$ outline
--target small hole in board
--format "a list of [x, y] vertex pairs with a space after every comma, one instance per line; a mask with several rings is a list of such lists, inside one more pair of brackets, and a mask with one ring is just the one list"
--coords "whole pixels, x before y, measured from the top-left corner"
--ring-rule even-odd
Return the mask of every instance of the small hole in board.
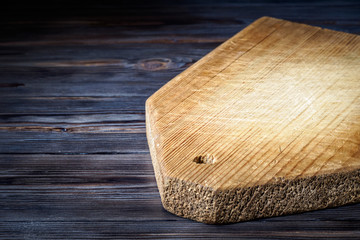
[[215, 157], [213, 155], [209, 154], [204, 154], [206, 155], [201, 155], [197, 156], [193, 159], [193, 163], [194, 162], [197, 164], [211, 164], [215, 163]]

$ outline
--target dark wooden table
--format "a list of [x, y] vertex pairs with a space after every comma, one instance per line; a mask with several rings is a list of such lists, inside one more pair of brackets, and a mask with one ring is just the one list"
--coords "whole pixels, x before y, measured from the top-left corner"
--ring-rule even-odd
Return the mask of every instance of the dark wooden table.
[[168, 81], [230, 37], [259, 17], [266, 15], [352, 33], [360, 34], [360, 1], [322, 1], [318, 2], [298, 1], [250, 1], [242, 2], [190, 1], [170, 3], [170, 1], [150, 2], [131, 1], [113, 4], [89, 3], [85, 5], [74, 2], [65, 4], [60, 0], [44, 5], [29, 3], [20, 7], [17, 2], [1, 7], [0, 18], [0, 239], [54, 239], [185, 238], [194, 239], [205, 238], [294, 239], [315, 238], [334, 239], [360, 238], [360, 204], [293, 215], [227, 225], [207, 225], [177, 217], [163, 210], [155, 181], [145, 134], [144, 102], [149, 96]]

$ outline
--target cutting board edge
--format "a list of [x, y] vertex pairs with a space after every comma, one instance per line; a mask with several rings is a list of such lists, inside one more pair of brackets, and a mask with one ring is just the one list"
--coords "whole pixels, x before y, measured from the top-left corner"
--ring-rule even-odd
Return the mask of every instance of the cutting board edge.
[[305, 212], [341, 206], [360, 202], [360, 168], [349, 172], [344, 172], [321, 175], [311, 177], [288, 180], [284, 179], [277, 179], [277, 181], [266, 184], [243, 188], [238, 188], [223, 190], [215, 190], [209, 187], [203, 186], [173, 178], [162, 176], [161, 177], [164, 184], [161, 196], [163, 207], [168, 211], [179, 216], [208, 224], [223, 224], [239, 222], [262, 218], [272, 217]]

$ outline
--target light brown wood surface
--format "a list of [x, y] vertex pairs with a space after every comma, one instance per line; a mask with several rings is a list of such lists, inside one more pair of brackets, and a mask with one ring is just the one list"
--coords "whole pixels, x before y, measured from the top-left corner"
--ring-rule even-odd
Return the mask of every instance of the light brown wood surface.
[[267, 17], [263, 17], [253, 23], [217, 48], [164, 86], [148, 99], [146, 105], [147, 135], [158, 185], [163, 205], [169, 211], [181, 216], [208, 223], [226, 223], [299, 212], [356, 202], [360, 201], [360, 97], [360, 40], [359, 36]]

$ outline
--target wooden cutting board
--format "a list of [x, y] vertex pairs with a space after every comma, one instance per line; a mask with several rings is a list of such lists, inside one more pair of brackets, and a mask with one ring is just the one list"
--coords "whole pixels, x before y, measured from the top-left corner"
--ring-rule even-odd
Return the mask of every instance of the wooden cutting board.
[[147, 136], [158, 186], [164, 208], [177, 215], [207, 223], [227, 223], [326, 208], [360, 201], [360, 40], [359, 36], [267, 17], [259, 19], [214, 50], [195, 64], [169, 82], [149, 98], [146, 103], [146, 116]]

